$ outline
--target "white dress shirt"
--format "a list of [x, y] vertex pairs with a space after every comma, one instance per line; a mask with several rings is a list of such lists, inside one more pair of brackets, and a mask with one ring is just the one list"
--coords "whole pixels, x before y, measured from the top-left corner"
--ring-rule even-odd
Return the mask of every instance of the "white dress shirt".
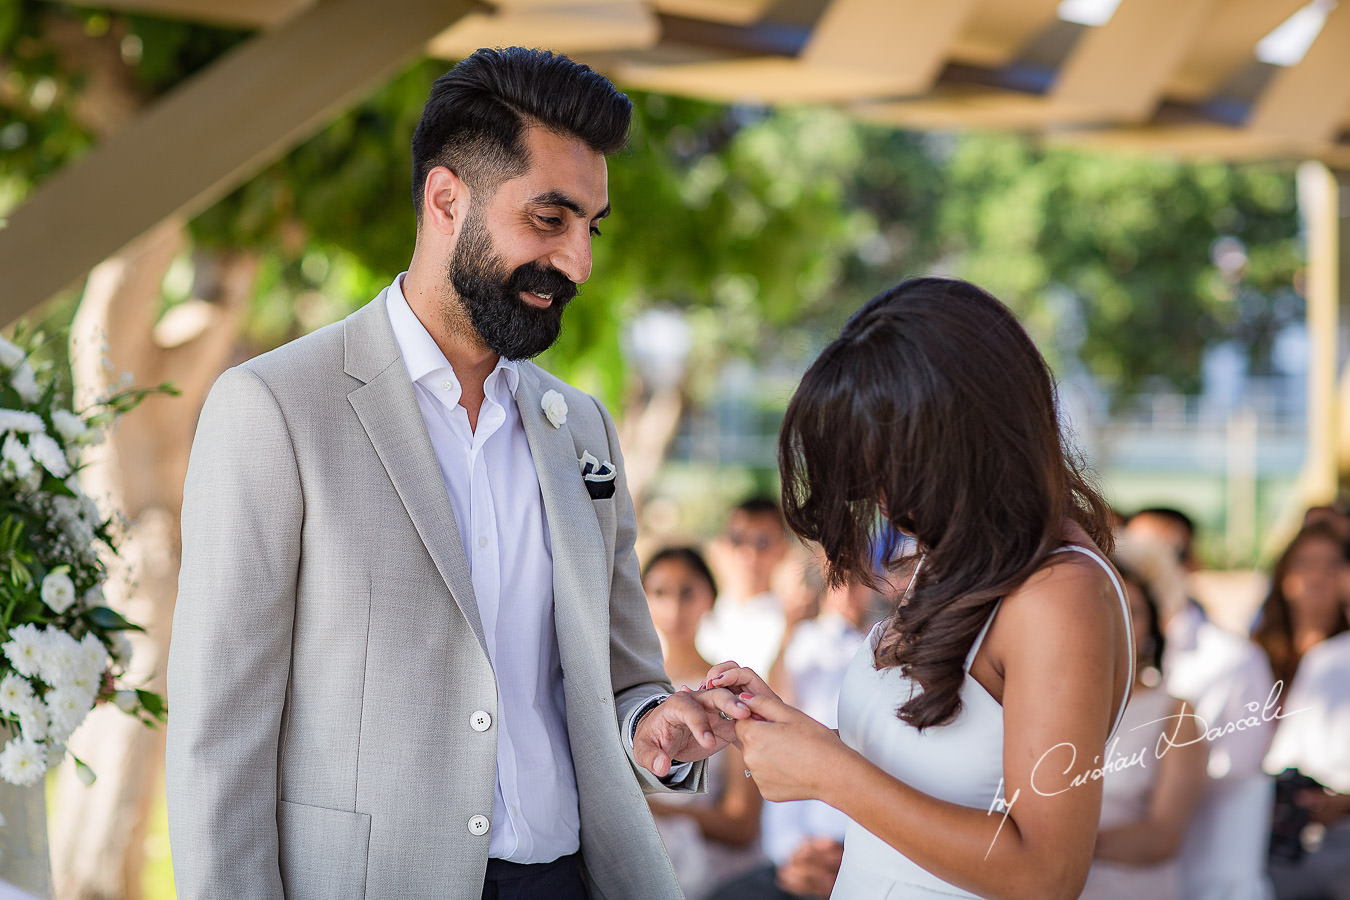
[[534, 462], [514, 396], [520, 375], [514, 362], [501, 359], [484, 382], [485, 397], [475, 429], [470, 427], [467, 412], [459, 403], [462, 388], [443, 353], [410, 308], [402, 292], [400, 274], [387, 293], [387, 312], [440, 466], [459, 529], [498, 690], [498, 707], [490, 727], [497, 731], [498, 755], [497, 783], [489, 841], [489, 856], [521, 863], [547, 862], [579, 850], [579, 804], [568, 733], [554, 614], [553, 571], [549, 530]]

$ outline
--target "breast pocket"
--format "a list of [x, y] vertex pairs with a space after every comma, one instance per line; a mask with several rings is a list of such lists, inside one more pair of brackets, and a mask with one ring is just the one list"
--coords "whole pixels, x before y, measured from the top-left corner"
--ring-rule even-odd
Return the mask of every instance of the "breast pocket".
[[362, 898], [365, 894], [371, 820], [367, 814], [307, 805], [281, 800], [277, 807], [280, 872], [287, 900], [327, 900], [331, 898]]
[[605, 546], [607, 568], [612, 571], [614, 562], [616, 535], [616, 514], [615, 502], [613, 498], [606, 498], [592, 501], [596, 513], [601, 535]]

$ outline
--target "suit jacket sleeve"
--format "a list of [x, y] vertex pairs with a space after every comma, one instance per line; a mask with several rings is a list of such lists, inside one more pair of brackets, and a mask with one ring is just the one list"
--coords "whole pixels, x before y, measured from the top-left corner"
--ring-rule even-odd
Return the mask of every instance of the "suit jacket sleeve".
[[225, 372], [208, 397], [196, 432], [186, 480], [182, 520], [183, 551], [168, 670], [171, 715], [167, 735], [166, 780], [169, 822], [178, 897], [230, 896], [282, 897], [276, 820], [278, 740], [288, 678], [303, 508], [295, 453], [279, 407], [263, 381], [245, 368]]
[[663, 665], [659, 642], [652, 624], [640, 578], [640, 569], [635, 551], [636, 529], [635, 511], [626, 481], [625, 469], [614, 423], [602, 404], [596, 401], [605, 428], [610, 458], [616, 469], [616, 486], [613, 501], [616, 505], [616, 533], [614, 561], [610, 591], [610, 666], [619, 723], [622, 730], [623, 742], [639, 781], [645, 792], [706, 791], [705, 765], [696, 762], [685, 777], [668, 784], [635, 762], [627, 730], [632, 714], [656, 695], [672, 691]]

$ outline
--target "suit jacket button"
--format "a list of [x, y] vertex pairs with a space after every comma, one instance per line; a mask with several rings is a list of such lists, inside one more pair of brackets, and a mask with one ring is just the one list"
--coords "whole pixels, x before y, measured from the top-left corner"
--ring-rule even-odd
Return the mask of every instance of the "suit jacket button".
[[475, 815], [468, 820], [468, 829], [471, 834], [478, 836], [484, 835], [488, 832], [490, 825], [489, 819], [481, 815]]
[[490, 714], [482, 710], [477, 710], [471, 714], [470, 720], [471, 728], [477, 732], [483, 732], [487, 730], [491, 727], [492, 720]]

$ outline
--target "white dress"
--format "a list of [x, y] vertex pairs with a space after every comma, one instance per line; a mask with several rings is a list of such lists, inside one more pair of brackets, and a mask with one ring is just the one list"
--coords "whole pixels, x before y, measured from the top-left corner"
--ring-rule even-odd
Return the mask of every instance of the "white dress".
[[[962, 706], [952, 722], [920, 731], [897, 718], [895, 711], [920, 689], [895, 667], [877, 670], [873, 663], [873, 652], [879, 636], [880, 623], [855, 656], [845, 676], [839, 707], [840, 739], [885, 771], [917, 790], [944, 801], [989, 812], [1003, 800], [1003, 711], [1001, 705], [968, 672], [992, 621], [997, 607], [975, 640], [965, 662], [965, 681], [960, 694]], [[935, 876], [852, 820], [846, 834], [843, 860], [831, 900], [903, 900], [938, 897], [979, 897]], [[1065, 545], [1054, 552], [1079, 552], [1098, 563], [1108, 573], [1120, 601], [1127, 630], [1130, 622], [1127, 600], [1115, 571], [1097, 554], [1076, 545]], [[1124, 708], [1123, 700], [1111, 733], [1118, 727]], [[1126, 684], [1133, 684], [1132, 668]]]

